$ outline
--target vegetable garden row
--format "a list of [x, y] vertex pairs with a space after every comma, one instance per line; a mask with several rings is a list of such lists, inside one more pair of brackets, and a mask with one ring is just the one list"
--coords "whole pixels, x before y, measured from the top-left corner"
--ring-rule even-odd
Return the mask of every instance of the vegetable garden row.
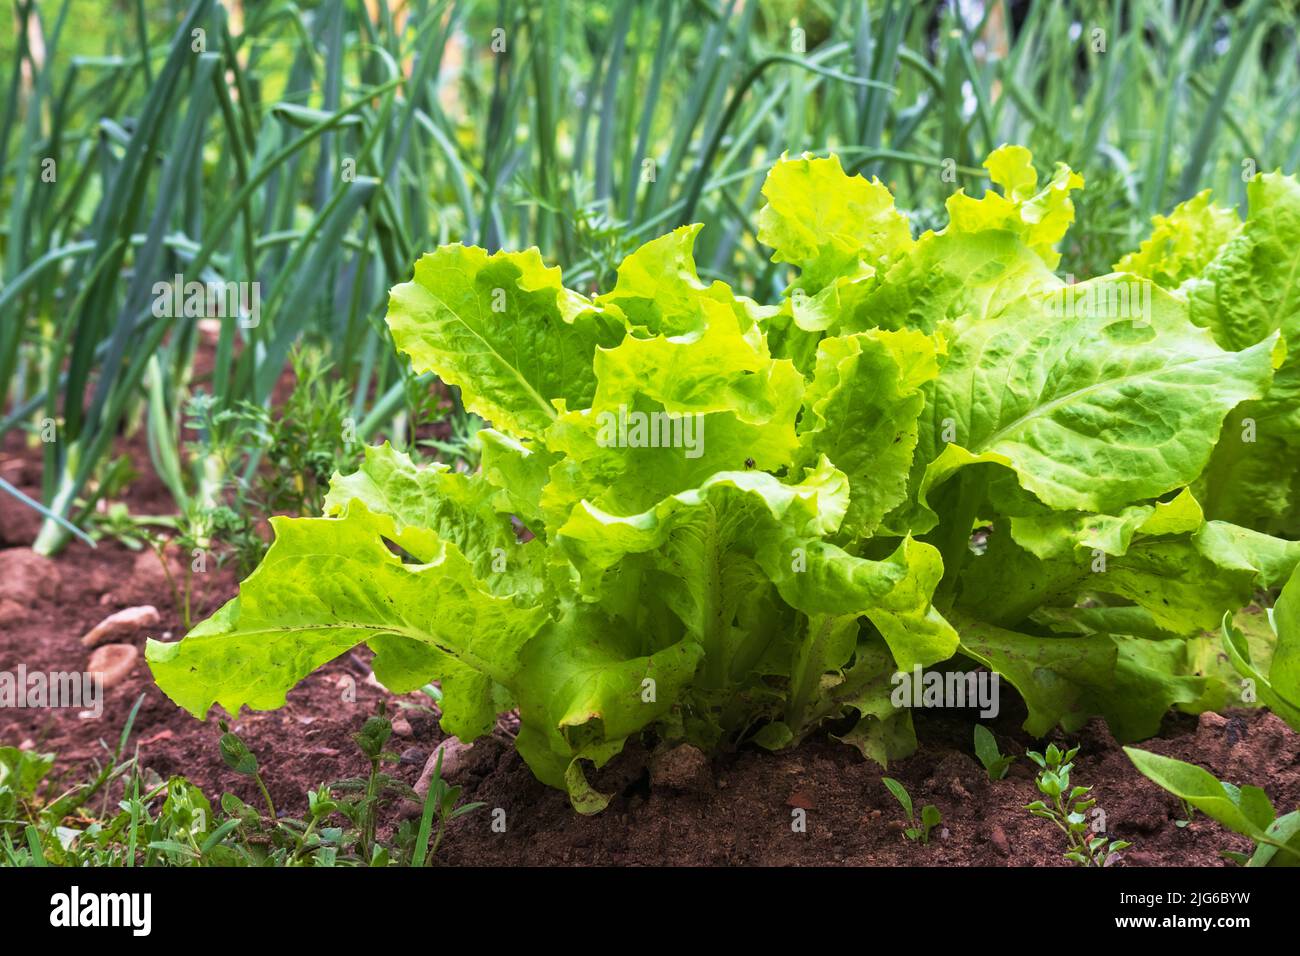
[[[997, 805], [1019, 778], [1033, 793], [1014, 808], [1049, 825], [1038, 861], [1093, 866], [1143, 862], [1133, 810], [1106, 812], [1115, 780], [1145, 777], [1173, 832], [1204, 827], [1228, 859], [1252, 866], [1300, 864], [1299, 781], [1211, 770], [1168, 754], [1179, 727], [1249, 736], [1286, 767], [1300, 731], [1300, 260], [1300, 127], [1285, 92], [1300, 70], [1295, 18], [1269, 4], [949, 4], [552, 2], [275, 5], [265, 10], [198, 0], [185, 10], [137, 11], [118, 54], [57, 59], [73, 0], [55, 15], [22, 0], [0, 158], [10, 210], [0, 302], [4, 422], [0, 705], [0, 794], [0, 856], [7, 864], [423, 864], [517, 825], [495, 790], [514, 759], [564, 803], [529, 825], [554, 834], [667, 800], [718, 807], [723, 777], [814, 759], [835, 779], [865, 772], [897, 820], [896, 843], [940, 848], [971, 823], [944, 800]], [[13, 674], [63, 669], [82, 647], [124, 648], [108, 694], [115, 731], [80, 731]], [[332, 743], [352, 732], [350, 773], [296, 772], [289, 813], [275, 783], [275, 759], [324, 749], [331, 772], [348, 761]], [[785, 832], [805, 834], [819, 811], [808, 782], [763, 811]], [[203, 740], [220, 756], [226, 784], [174, 766]], [[47, 737], [101, 765], [72, 787]], [[1009, 824], [988, 814], [980, 839], [1001, 854]], [[170, 748], [161, 775], [131, 737]], [[929, 768], [956, 726], [964, 744]], [[330, 745], [306, 742], [319, 719]]]

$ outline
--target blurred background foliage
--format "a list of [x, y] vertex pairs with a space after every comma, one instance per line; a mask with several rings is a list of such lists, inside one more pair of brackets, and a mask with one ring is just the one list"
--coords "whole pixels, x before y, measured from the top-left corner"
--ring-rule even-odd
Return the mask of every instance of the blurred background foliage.
[[[231, 495], [276, 511], [286, 502], [252, 495], [266, 462], [311, 461], [316, 475], [381, 434], [409, 447], [422, 439], [414, 424], [444, 418], [425, 451], [448, 460], [472, 462], [474, 424], [436, 382], [412, 376], [393, 350], [382, 321], [389, 287], [409, 277], [412, 261], [439, 243], [462, 241], [496, 249], [537, 245], [579, 291], [608, 288], [618, 261], [640, 243], [685, 222], [706, 222], [696, 249], [700, 272], [765, 301], [786, 284], [753, 233], [764, 172], [783, 151], [838, 152], [846, 168], [884, 179], [919, 228], [943, 226], [943, 200], [956, 189], [983, 190], [982, 157], [1003, 141], [1027, 144], [1045, 171], [1064, 160], [1088, 180], [1060, 269], [1083, 277], [1101, 273], [1142, 235], [1150, 216], [1209, 186], [1222, 202], [1244, 203], [1243, 171], [1296, 167], [1300, 156], [1300, 52], [1293, 1], [1145, 0], [1051, 3], [815, 0], [9, 0], [12, 25], [0, 32], [0, 430], [42, 450], [40, 552], [55, 552], [128, 481], [119, 455], [122, 438], [141, 437], [193, 540], [228, 530]], [[156, 317], [152, 288], [176, 275], [205, 282], [259, 283], [257, 324], [228, 315]], [[284, 414], [292, 408], [323, 407], [334, 434], [314, 437]], [[311, 510], [311, 496], [296, 488], [289, 510]], [[304, 367], [313, 392], [291, 404]]]

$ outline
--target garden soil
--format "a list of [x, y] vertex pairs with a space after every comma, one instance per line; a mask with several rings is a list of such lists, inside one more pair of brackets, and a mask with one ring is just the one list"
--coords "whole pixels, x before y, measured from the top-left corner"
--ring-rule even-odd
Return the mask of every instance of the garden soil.
[[[1051, 822], [1033, 817], [1023, 807], [1037, 797], [1029, 761], [1019, 758], [1005, 780], [991, 784], [972, 754], [972, 714], [922, 711], [915, 714], [920, 751], [887, 771], [907, 787], [918, 807], [932, 802], [944, 819], [926, 846], [905, 839], [901, 808], [881, 783], [882, 770], [850, 747], [822, 737], [776, 755], [748, 748], [709, 759], [687, 747], [660, 754], [633, 746], [592, 779], [597, 788], [616, 794], [605, 812], [585, 818], [572, 811], [564, 794], [536, 783], [502, 731], [466, 751], [453, 781], [464, 786], [464, 798], [487, 805], [453, 822], [437, 858], [439, 865], [925, 865], [1062, 866], [1062, 836]], [[182, 625], [158, 557], [103, 540], [95, 550], [76, 541], [54, 561], [38, 557], [27, 546], [36, 533], [37, 516], [7, 496], [0, 495], [0, 670], [81, 671], [89, 655], [80, 638], [111, 612], [150, 603], [162, 614], [160, 626], [121, 638], [141, 650], [134, 670], [107, 692], [102, 717], [82, 718], [72, 709], [0, 710], [0, 743], [54, 751], [68, 780], [107, 756], [137, 699], [144, 695], [131, 741], [144, 767], [162, 777], [183, 774], [214, 799], [229, 790], [251, 804], [260, 802], [251, 779], [230, 772], [219, 757], [217, 721], [199, 722], [176, 707], [153, 685], [143, 660], [145, 637], [179, 638]], [[368, 680], [367, 652], [358, 650], [306, 677], [279, 711], [241, 714], [230, 722], [261, 762], [269, 790], [281, 813], [302, 814], [308, 788], [366, 772], [366, 763], [351, 737], [382, 700], [399, 727], [388, 748], [402, 757], [394, 772], [413, 783], [442, 736], [424, 696], [394, 697]], [[1221, 850], [1249, 852], [1251, 844], [1198, 814], [1184, 827], [1181, 803], [1139, 775], [1101, 723], [1094, 721], [1067, 742], [1082, 744], [1073, 782], [1092, 785], [1112, 837], [1132, 841], [1121, 866], [1226, 865]], [[1242, 709], [1225, 715], [1169, 716], [1162, 736], [1143, 747], [1200, 764], [1224, 780], [1262, 785], [1281, 811], [1300, 805], [1300, 738], [1270, 713]], [[39, 492], [40, 453], [12, 434], [0, 452], [0, 475], [33, 496]], [[166, 513], [170, 502], [139, 448], [126, 447], [142, 473], [127, 501], [133, 513]], [[195, 616], [200, 619], [236, 593], [235, 573], [226, 567], [196, 575]], [[1003, 752], [1021, 753], [1036, 744], [1018, 729], [1024, 715], [1017, 700], [991, 724]], [[393, 803], [384, 813], [387, 829], [414, 811], [411, 804]]]

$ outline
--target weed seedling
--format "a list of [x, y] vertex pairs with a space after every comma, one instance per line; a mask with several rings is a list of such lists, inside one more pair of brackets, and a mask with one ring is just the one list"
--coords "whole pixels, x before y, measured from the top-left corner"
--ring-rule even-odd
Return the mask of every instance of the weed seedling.
[[1040, 769], [1036, 781], [1039, 791], [1050, 799], [1050, 803], [1039, 800], [1025, 806], [1033, 814], [1053, 821], [1067, 837], [1068, 845], [1064, 858], [1082, 866], [1106, 867], [1118, 859], [1118, 853], [1132, 844], [1121, 840], [1109, 841], [1103, 836], [1091, 835], [1087, 814], [1096, 804], [1096, 800], [1088, 797], [1091, 786], [1070, 786], [1071, 763], [1079, 750], [1077, 746], [1063, 753], [1053, 744], [1049, 744], [1044, 753], [1030, 751], [1026, 754]]
[[218, 744], [223, 761], [232, 770], [240, 774], [253, 777], [266, 803], [271, 819], [275, 820], [277, 816], [276, 811], [268, 790], [261, 775], [256, 757], [236, 734], [230, 731], [225, 721], [221, 719], [219, 726], [223, 733]]
[[882, 781], [902, 806], [906, 813], [908, 825], [903, 834], [910, 840], [917, 841], [927, 845], [932, 830], [942, 822], [940, 811], [933, 804], [922, 807], [919, 822], [915, 816], [912, 799], [904, 786], [893, 778], [883, 777]]
[[[457, 806], [461, 791], [460, 787], [449, 786], [441, 777], [443, 752], [439, 749], [425, 800], [419, 828], [411, 858], [411, 866], [423, 868], [436, 853], [445, 833], [446, 827], [451, 820], [486, 805], [480, 802]], [[436, 815], [438, 822], [437, 831], [430, 846], [429, 842], [433, 819]]]
[[1015, 760], [1015, 756], [1001, 754], [994, 735], [982, 725], [977, 724], [974, 729], [974, 746], [976, 755], [986, 770], [990, 781], [997, 781], [1003, 779], [1006, 775], [1010, 766]]

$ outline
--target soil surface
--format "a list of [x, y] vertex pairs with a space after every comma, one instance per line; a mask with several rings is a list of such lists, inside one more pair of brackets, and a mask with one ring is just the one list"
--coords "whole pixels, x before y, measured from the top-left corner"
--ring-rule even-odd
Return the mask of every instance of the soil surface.
[[[688, 749], [656, 755], [634, 746], [592, 779], [598, 788], [617, 794], [606, 812], [588, 818], [572, 812], [565, 795], [537, 783], [503, 734], [483, 739], [466, 752], [453, 781], [464, 786], [464, 798], [487, 805], [453, 822], [437, 858], [443, 865], [662, 864], [1065, 866], [1060, 831], [1022, 808], [1038, 797], [1029, 761], [1020, 757], [1004, 780], [992, 784], [972, 754], [972, 716], [960, 713], [919, 711], [915, 716], [920, 751], [887, 770], [907, 787], [918, 807], [932, 802], [944, 820], [926, 846], [905, 839], [901, 809], [880, 780], [884, 771], [851, 748], [821, 737], [778, 755], [747, 748], [710, 759]], [[184, 630], [158, 557], [103, 540], [95, 550], [76, 541], [54, 560], [42, 559], [27, 548], [38, 527], [37, 515], [0, 493], [0, 671], [82, 671], [89, 655], [80, 637], [116, 610], [150, 603], [162, 616], [158, 626], [117, 638], [141, 651], [129, 676], [106, 691], [102, 716], [82, 718], [75, 709], [0, 709], [0, 743], [57, 752], [61, 770], [72, 774], [105, 757], [138, 697], [144, 696], [132, 739], [143, 765], [163, 777], [182, 773], [214, 799], [226, 790], [256, 804], [255, 784], [225, 768], [218, 751], [216, 721], [198, 722], [171, 703], [152, 683], [142, 657], [145, 638], [177, 639]], [[368, 681], [367, 651], [338, 658], [302, 682], [279, 711], [242, 714], [230, 723], [258, 757], [272, 795], [281, 813], [302, 814], [308, 788], [365, 772], [366, 763], [350, 737], [382, 699], [401, 720], [389, 748], [403, 756], [396, 773], [413, 783], [442, 735], [421, 694], [397, 698]], [[1140, 776], [1101, 723], [1094, 721], [1067, 742], [1082, 743], [1073, 782], [1092, 785], [1112, 837], [1132, 841], [1121, 866], [1226, 865], [1220, 850], [1250, 851], [1251, 843], [1198, 814], [1184, 827], [1180, 802]], [[1300, 737], [1267, 712], [1244, 710], [1223, 715], [1169, 716], [1163, 735], [1143, 747], [1200, 764], [1224, 780], [1262, 785], [1281, 811], [1300, 806]], [[11, 434], [0, 451], [0, 475], [33, 496], [39, 496], [40, 453]], [[170, 502], [138, 447], [124, 446], [142, 475], [127, 501], [133, 513], [165, 513]], [[195, 576], [194, 615], [199, 620], [237, 592], [232, 570], [212, 568]], [[1024, 713], [1012, 705], [991, 726], [1004, 753], [1042, 747], [1018, 730]], [[414, 808], [395, 804], [386, 811], [389, 828]]]

